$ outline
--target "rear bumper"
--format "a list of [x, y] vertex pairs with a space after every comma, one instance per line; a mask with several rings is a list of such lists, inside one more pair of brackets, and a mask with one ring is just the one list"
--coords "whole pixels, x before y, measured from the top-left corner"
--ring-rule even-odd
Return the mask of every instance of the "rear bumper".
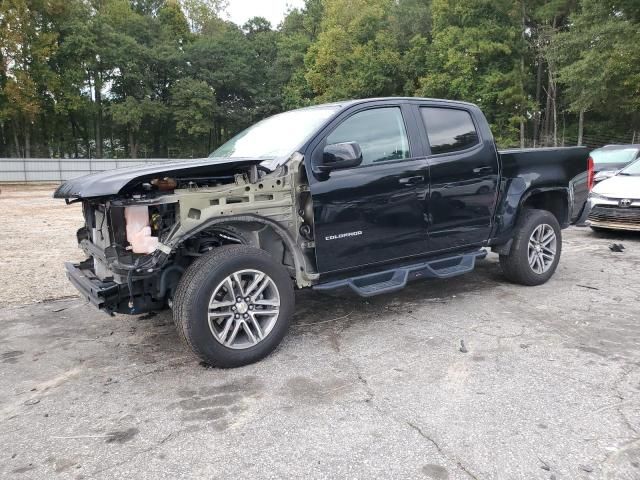
[[118, 304], [121, 297], [121, 286], [112, 281], [103, 281], [96, 277], [91, 266], [92, 261], [90, 260], [79, 264], [75, 264], [71, 262], [65, 262], [66, 274], [69, 280], [80, 293], [85, 298], [97, 308], [112, 312], [114, 307]]

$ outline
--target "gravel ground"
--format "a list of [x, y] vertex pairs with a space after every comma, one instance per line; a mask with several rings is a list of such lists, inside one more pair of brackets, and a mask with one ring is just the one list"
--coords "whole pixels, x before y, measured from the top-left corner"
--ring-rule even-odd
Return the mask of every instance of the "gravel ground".
[[84, 256], [78, 248], [75, 233], [82, 224], [82, 211], [79, 203], [67, 206], [63, 200], [53, 199], [52, 194], [57, 185], [40, 184], [27, 186], [23, 185], [0, 185], [0, 216], [1, 220], [0, 237], [0, 306], [30, 303], [70, 296], [75, 296], [76, 292], [66, 279], [63, 265], [64, 261], [80, 259]]
[[[3, 301], [15, 303], [0, 309], [0, 478], [54, 479], [282, 478], [566, 479], [639, 479], [640, 472], [640, 235], [595, 236], [587, 229], [566, 229], [562, 262], [553, 280], [540, 287], [521, 287], [504, 282], [495, 255], [490, 255], [473, 273], [443, 281], [415, 282], [399, 293], [366, 299], [348, 296], [330, 297], [307, 291], [297, 292], [297, 311], [290, 333], [273, 355], [254, 365], [229, 371], [201, 367], [179, 341], [169, 312], [133, 317], [103, 315], [76, 298], [28, 305], [14, 305], [70, 293], [61, 282], [61, 261], [78, 254], [72, 244], [79, 214], [78, 208], [53, 205], [46, 190], [31, 203], [32, 214], [24, 204], [27, 195], [9, 194], [3, 187], [2, 204], [19, 204], [24, 215], [12, 213], [1, 238], [4, 284], [22, 295], [3, 295]], [[5, 253], [17, 250], [3, 243], [25, 235], [24, 229], [34, 232], [31, 247], [39, 277], [60, 280], [60, 288], [45, 291], [32, 279], [6, 270]], [[624, 253], [612, 253], [607, 246], [616, 241], [626, 245]], [[45, 225], [47, 235], [34, 236]], [[32, 287], [39, 294], [24, 295]]]

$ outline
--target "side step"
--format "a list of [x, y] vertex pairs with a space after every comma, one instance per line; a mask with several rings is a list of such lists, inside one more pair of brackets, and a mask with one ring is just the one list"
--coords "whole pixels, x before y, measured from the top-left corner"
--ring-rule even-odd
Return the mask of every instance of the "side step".
[[476, 259], [484, 259], [488, 253], [485, 249], [474, 252], [428, 261], [370, 274], [328, 282], [316, 285], [312, 288], [319, 291], [328, 291], [348, 287], [361, 297], [368, 297], [380, 294], [398, 291], [405, 287], [408, 281], [421, 278], [448, 278], [470, 272], [474, 269]]

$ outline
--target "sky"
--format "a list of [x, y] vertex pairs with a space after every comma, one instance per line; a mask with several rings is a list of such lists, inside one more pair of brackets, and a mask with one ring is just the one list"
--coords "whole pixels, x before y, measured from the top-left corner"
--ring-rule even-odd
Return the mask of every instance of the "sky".
[[227, 16], [235, 23], [239, 25], [243, 24], [250, 18], [257, 16], [261, 16], [267, 18], [271, 23], [274, 28], [280, 23], [289, 7], [302, 7], [304, 4], [304, 0], [228, 0]]

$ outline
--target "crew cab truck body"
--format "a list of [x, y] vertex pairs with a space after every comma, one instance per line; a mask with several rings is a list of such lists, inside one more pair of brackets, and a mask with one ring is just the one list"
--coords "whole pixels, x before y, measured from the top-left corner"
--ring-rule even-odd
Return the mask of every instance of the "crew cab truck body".
[[469, 103], [419, 98], [383, 98], [329, 104], [286, 112], [262, 121], [233, 138], [206, 159], [156, 164], [99, 173], [65, 182], [53, 196], [83, 203], [85, 225], [78, 232], [78, 242], [89, 258], [80, 264], [66, 263], [68, 278], [87, 299], [104, 311], [135, 314], [170, 306], [180, 335], [201, 360], [220, 367], [233, 367], [257, 361], [271, 352], [283, 338], [294, 310], [294, 288], [311, 287], [318, 290], [350, 289], [362, 297], [391, 292], [418, 278], [445, 278], [471, 271], [489, 247], [498, 253], [506, 278], [529, 286], [544, 283], [554, 272], [561, 254], [561, 229], [580, 220], [588, 193], [587, 149], [581, 147], [498, 151], [486, 119], [478, 107]]

